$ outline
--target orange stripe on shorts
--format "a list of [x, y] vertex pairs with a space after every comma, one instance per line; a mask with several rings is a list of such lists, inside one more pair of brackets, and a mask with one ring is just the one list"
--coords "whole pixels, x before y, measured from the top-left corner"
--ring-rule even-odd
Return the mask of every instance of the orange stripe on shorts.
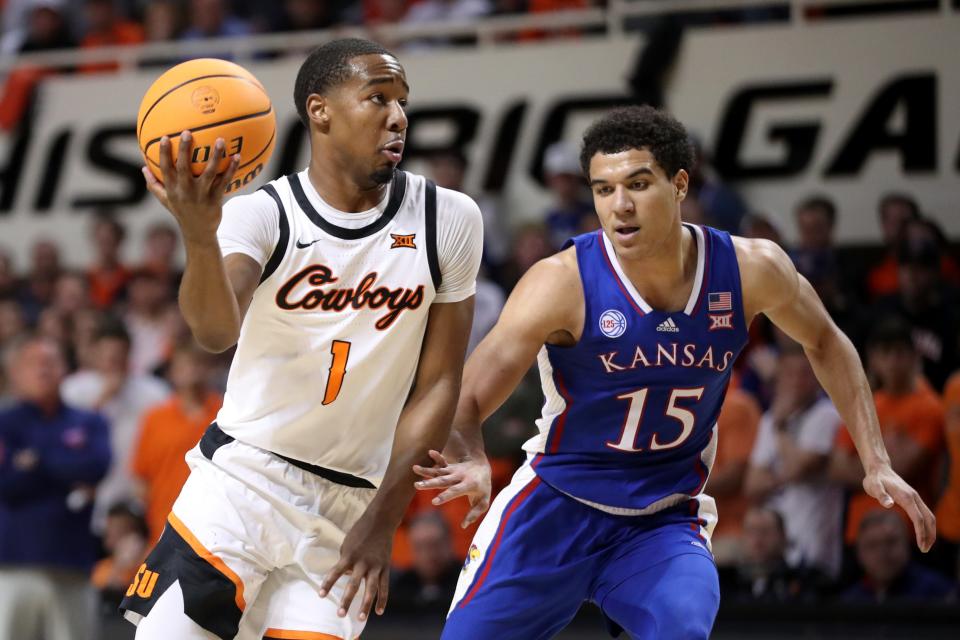
[[235, 586], [235, 602], [241, 611], [245, 611], [244, 584], [238, 575], [226, 565], [224, 561], [209, 551], [204, 546], [175, 514], [171, 512], [168, 517], [169, 523], [188, 544], [196, 554], [210, 564], [232, 582]]
[[343, 640], [341, 637], [319, 632], [289, 630], [269, 628], [263, 637], [268, 640]]

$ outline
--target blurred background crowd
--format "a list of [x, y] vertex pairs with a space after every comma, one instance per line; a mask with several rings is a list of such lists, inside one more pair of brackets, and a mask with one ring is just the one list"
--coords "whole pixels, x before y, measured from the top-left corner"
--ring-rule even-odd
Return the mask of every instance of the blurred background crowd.
[[[712, 538], [725, 603], [784, 604], [957, 603], [960, 589], [960, 252], [910, 192], [876, 192], [874, 216], [882, 245], [839, 247], [833, 238], [837, 220], [845, 215], [827, 193], [812, 193], [794, 205], [791, 229], [784, 229], [718, 177], [700, 146], [683, 219], [781, 244], [859, 350], [870, 379], [881, 428], [895, 470], [916, 488], [938, 517], [938, 540], [930, 554], [918, 554], [909, 522], [899, 510], [883, 510], [861, 490], [863, 472], [837, 411], [822, 391], [803, 352], [761, 317], [753, 321], [750, 345], [739, 360], [719, 422], [719, 452], [705, 491], [717, 498], [720, 520]], [[132, 627], [116, 626], [116, 606], [163, 525], [188, 471], [183, 459], [219, 409], [231, 354], [210, 355], [194, 345], [175, 302], [181, 273], [179, 235], [172, 221], [156, 224], [140, 237], [129, 237], [122, 210], [101, 209], [91, 214], [86, 239], [95, 258], [81, 269], [65, 267], [58, 244], [41, 238], [31, 245], [29, 264], [18, 269], [7, 248], [19, 239], [0, 236], [0, 638], [27, 638], [11, 630], [44, 624], [47, 638], [78, 638], [88, 628], [112, 629], [97, 637], [132, 637]], [[358, 1], [164, 0], [4, 0], [1, 51], [6, 54], [76, 46], [83, 47], [407, 21], [414, 22], [585, 6], [588, 0], [366, 0]], [[471, 350], [493, 325], [514, 284], [532, 264], [556, 251], [569, 236], [598, 227], [574, 146], [561, 142], [546, 148], [543, 173], [553, 203], [534, 221], [515, 226], [494, 194], [473, 193], [486, 222], [485, 257], [478, 288]], [[433, 508], [430, 494], [420, 492], [396, 537], [389, 612], [444, 615], [476, 527], [459, 527], [468, 505], [463, 501]], [[542, 402], [538, 373], [532, 369], [515, 394], [483, 427], [497, 492], [523, 460], [521, 444], [534, 433]], [[433, 153], [422, 166], [439, 185], [463, 191], [470, 166], [459, 150]], [[13, 75], [8, 76], [0, 120], [15, 127], [9, 108]]]

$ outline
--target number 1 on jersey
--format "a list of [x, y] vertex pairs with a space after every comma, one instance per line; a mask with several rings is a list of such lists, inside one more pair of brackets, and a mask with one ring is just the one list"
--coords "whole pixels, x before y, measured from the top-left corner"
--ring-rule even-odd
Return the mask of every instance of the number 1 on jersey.
[[331, 352], [333, 356], [329, 371], [329, 375], [322, 405], [328, 405], [334, 402], [337, 398], [341, 389], [346, 370], [347, 361], [348, 361], [351, 343], [346, 341], [334, 340], [331, 347]]

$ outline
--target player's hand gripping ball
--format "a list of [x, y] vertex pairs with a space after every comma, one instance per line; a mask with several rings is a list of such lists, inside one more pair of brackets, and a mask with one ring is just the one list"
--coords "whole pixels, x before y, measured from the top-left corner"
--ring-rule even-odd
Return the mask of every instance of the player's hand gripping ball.
[[225, 190], [231, 193], [249, 184], [262, 172], [274, 149], [276, 130], [275, 114], [270, 99], [261, 83], [243, 67], [225, 60], [206, 58], [188, 61], [171, 68], [158, 78], [145, 94], [140, 106], [137, 123], [138, 143], [149, 168], [159, 181], [163, 180], [159, 164], [160, 139], [165, 135], [170, 138], [173, 158], [177, 157], [181, 131], [190, 130], [193, 140], [191, 168], [194, 175], [200, 175], [205, 168], [217, 138], [225, 140], [224, 155], [217, 169], [218, 173], [226, 170], [233, 155], [240, 155], [239, 167]]

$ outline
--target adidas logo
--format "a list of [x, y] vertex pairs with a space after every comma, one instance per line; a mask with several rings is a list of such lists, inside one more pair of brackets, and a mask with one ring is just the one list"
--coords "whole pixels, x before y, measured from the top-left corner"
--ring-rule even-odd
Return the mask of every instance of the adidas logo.
[[663, 332], [678, 333], [679, 329], [674, 322], [672, 318], [668, 318], [657, 326], [657, 332]]

